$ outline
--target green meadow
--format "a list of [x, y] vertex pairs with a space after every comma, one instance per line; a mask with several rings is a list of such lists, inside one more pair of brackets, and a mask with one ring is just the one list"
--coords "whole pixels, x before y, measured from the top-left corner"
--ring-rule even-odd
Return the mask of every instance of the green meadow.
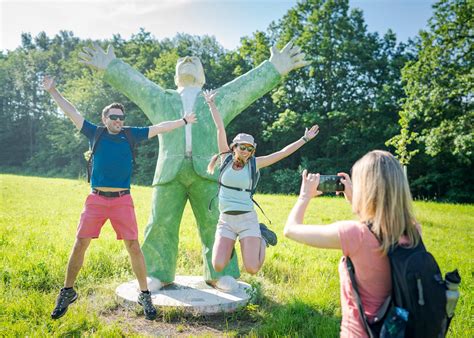
[[[280, 195], [257, 195], [256, 198], [273, 221], [273, 227], [279, 235], [279, 244], [269, 249], [264, 267], [255, 277], [243, 272], [242, 280], [252, 284], [255, 290], [250, 305], [232, 314], [209, 316], [194, 316], [173, 311], [160, 309], [159, 318], [152, 322], [145, 320], [140, 308], [125, 308], [116, 301], [114, 290], [122, 282], [134, 279], [124, 245], [118, 240], [108, 222], [99, 239], [92, 242], [76, 284], [79, 297], [63, 318], [54, 321], [49, 318], [59, 289], [62, 285], [68, 257], [74, 242], [76, 227], [89, 187], [85, 181], [9, 175], [1, 174], [0, 179], [1, 198], [0, 203], [0, 336], [142, 336], [159, 335], [202, 336], [242, 336], [338, 337], [341, 312], [339, 297], [338, 264], [341, 253], [336, 251], [315, 249], [289, 241], [282, 236], [283, 226], [296, 197]], [[416, 215], [423, 228], [424, 242], [437, 260], [443, 273], [458, 267], [462, 277], [461, 294], [449, 335], [453, 337], [474, 337], [473, 282], [474, 206], [425, 202], [415, 202]], [[180, 250], [177, 274], [201, 275], [201, 249], [196, 224], [188, 205], [180, 229]], [[321, 197], [313, 200], [305, 220], [308, 223], [327, 223], [338, 220], [355, 218], [344, 198]], [[132, 190], [142, 240], [150, 209], [151, 187], [134, 186]]]

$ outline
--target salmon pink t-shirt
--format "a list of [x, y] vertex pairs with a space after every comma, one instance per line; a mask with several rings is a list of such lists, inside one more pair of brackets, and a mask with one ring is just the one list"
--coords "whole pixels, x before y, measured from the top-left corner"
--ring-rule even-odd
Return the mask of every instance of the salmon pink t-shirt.
[[[390, 265], [388, 257], [382, 254], [378, 249], [380, 245], [377, 239], [370, 231], [366, 225], [355, 221], [342, 221], [337, 223], [342, 251], [344, 256], [349, 256], [354, 264], [356, 280], [365, 313], [370, 322], [374, 317], [385, 300], [391, 293], [391, 287]], [[339, 264], [340, 286], [340, 290], [342, 313], [342, 317], [340, 337], [368, 337], [360, 317], [356, 301], [354, 299], [352, 286], [344, 258], [343, 256]]]

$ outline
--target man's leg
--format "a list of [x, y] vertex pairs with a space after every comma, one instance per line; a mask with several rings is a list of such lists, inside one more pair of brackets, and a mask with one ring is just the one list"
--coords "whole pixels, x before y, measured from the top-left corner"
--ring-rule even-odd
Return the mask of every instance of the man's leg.
[[74, 283], [83, 264], [85, 253], [90, 243], [91, 238], [76, 238], [76, 241], [70, 256], [67, 269], [64, 286], [61, 290], [57, 298], [55, 307], [51, 314], [51, 319], [57, 319], [63, 316], [66, 312], [69, 305], [77, 299], [77, 294], [73, 288]]
[[203, 248], [204, 274], [205, 281], [215, 280], [223, 276], [231, 276], [238, 279], [240, 276], [237, 259], [236, 255], [233, 255], [226, 267], [220, 272], [216, 272], [212, 265], [212, 251], [214, 243], [217, 222], [219, 214], [216, 196], [209, 211], [209, 203], [216, 195], [218, 187], [217, 183], [212, 181], [197, 177], [189, 189], [189, 196], [194, 215], [195, 215]]
[[137, 278], [138, 283], [141, 291], [148, 291], [147, 281], [146, 279], [147, 275], [144, 258], [138, 240], [124, 240], [125, 246], [129, 254], [131, 261], [132, 268]]
[[91, 241], [91, 238], [76, 238], [76, 240], [68, 262], [64, 286], [65, 288], [69, 288], [73, 287], [74, 283], [81, 268], [83, 264], [84, 260], [85, 253]]
[[144, 242], [142, 248], [148, 275], [158, 279], [164, 283], [169, 283], [174, 281], [177, 261], [179, 234], [179, 228], [187, 197], [186, 188], [176, 180], [173, 181], [163, 185], [158, 185], [153, 188], [152, 209], [148, 224], [145, 230]]
[[141, 291], [138, 298], [138, 303], [143, 307], [145, 315], [147, 319], [152, 320], [156, 319], [157, 315], [157, 311], [152, 302], [151, 295], [150, 291], [148, 289], [146, 277], [147, 277], [146, 269], [144, 259], [138, 240], [124, 240], [125, 245], [131, 259], [132, 268], [137, 278], [139, 285]]

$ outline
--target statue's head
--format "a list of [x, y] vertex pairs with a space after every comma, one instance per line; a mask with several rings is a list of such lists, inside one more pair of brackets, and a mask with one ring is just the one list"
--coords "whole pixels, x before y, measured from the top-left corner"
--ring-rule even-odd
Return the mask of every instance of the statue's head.
[[186, 86], [202, 87], [205, 83], [205, 79], [204, 70], [201, 62], [199, 58], [195, 56], [187, 56], [178, 59], [176, 66], [175, 81], [176, 87], [188, 87]]

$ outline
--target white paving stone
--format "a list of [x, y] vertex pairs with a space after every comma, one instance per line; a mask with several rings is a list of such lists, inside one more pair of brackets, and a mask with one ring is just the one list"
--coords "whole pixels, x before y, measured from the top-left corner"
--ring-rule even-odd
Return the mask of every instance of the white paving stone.
[[[238, 281], [239, 286], [237, 290], [230, 292], [224, 292], [211, 287], [206, 284], [201, 276], [176, 276], [174, 283], [161, 289], [152, 293], [152, 302], [158, 308], [163, 307], [180, 309], [195, 314], [213, 314], [225, 312], [232, 312], [248, 303], [252, 289], [250, 285], [244, 282]], [[135, 280], [117, 286], [116, 293], [119, 299], [126, 303], [136, 304], [137, 302], [139, 291], [137, 287], [137, 281]]]

